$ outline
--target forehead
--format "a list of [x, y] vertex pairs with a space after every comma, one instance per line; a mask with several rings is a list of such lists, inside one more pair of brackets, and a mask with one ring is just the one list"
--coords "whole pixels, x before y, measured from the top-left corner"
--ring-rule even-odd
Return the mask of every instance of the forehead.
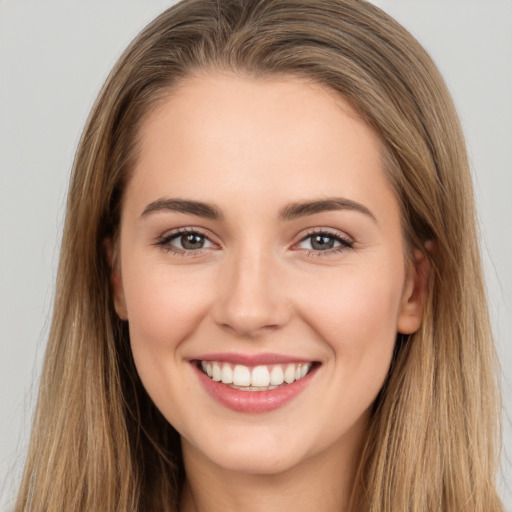
[[139, 134], [139, 153], [129, 189], [136, 190], [139, 197], [146, 195], [148, 202], [160, 190], [175, 196], [195, 194], [195, 199], [217, 202], [225, 197], [233, 201], [233, 194], [242, 194], [247, 202], [252, 195], [280, 201], [303, 198], [283, 197], [294, 195], [332, 196], [337, 194], [359, 201], [371, 191], [377, 200], [384, 187], [389, 189], [382, 165], [382, 144], [378, 137], [343, 97], [324, 86], [296, 77], [255, 78], [231, 74], [209, 73], [194, 76], [184, 81], [153, 109], [142, 123]]
[[[341, 134], [332, 131], [332, 137], [325, 137], [334, 124], [350, 124], [352, 129], [358, 127], [363, 129], [375, 145], [380, 147], [380, 141], [355, 110], [340, 94], [325, 86], [307, 79], [293, 76], [257, 77], [224, 73], [203, 72], [189, 77], [170, 90], [149, 113], [143, 121], [139, 133], [139, 138], [146, 149], [162, 140], [155, 137], [157, 129], [164, 138], [171, 134], [176, 141], [221, 147], [225, 149], [229, 146], [233, 149], [247, 150], [252, 142], [266, 143], [269, 157], [274, 146], [282, 147], [283, 143], [299, 143], [294, 152], [300, 147], [306, 150], [321, 137], [327, 144]], [[230, 132], [233, 138], [226, 140], [225, 135]]]

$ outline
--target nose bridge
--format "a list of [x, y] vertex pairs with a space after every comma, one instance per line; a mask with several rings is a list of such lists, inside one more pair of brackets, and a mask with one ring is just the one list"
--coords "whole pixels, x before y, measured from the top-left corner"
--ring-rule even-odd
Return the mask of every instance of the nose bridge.
[[246, 337], [256, 336], [263, 330], [274, 329], [284, 324], [288, 317], [286, 300], [284, 290], [280, 285], [279, 272], [279, 266], [276, 255], [270, 250], [249, 245], [241, 248], [237, 251], [232, 253], [225, 263], [219, 285], [220, 291], [216, 308], [216, 322], [221, 325], [234, 331], [239, 335]]

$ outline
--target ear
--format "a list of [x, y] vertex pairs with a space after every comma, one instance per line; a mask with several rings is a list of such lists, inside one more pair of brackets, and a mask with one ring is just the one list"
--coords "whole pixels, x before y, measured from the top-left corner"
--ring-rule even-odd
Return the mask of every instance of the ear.
[[[424, 308], [427, 296], [429, 273], [430, 275], [430, 261], [425, 252], [415, 249], [413, 256], [413, 260], [410, 264], [407, 274], [397, 324], [397, 332], [404, 334], [411, 334], [415, 332], [420, 328], [423, 317]], [[433, 243], [429, 242], [425, 246], [426, 251], [430, 252]]]
[[115, 250], [113, 246], [113, 242], [111, 238], [106, 238], [103, 244], [110, 270], [110, 282], [113, 295], [114, 306], [117, 314], [121, 320], [127, 320], [128, 318], [125, 298], [123, 286], [119, 259], [115, 253]]

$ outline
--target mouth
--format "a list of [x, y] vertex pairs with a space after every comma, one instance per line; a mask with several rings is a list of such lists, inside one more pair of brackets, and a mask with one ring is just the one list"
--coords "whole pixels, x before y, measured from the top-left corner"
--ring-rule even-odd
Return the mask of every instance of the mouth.
[[252, 392], [258, 392], [271, 391], [294, 383], [306, 377], [309, 373], [318, 363], [312, 362], [291, 362], [283, 364], [274, 364], [250, 366], [221, 361], [200, 360], [196, 362], [198, 369], [212, 381], [224, 384], [228, 387], [236, 390]]
[[311, 386], [322, 364], [318, 361], [274, 353], [248, 354], [226, 353], [205, 354], [189, 361], [202, 387], [211, 398], [221, 405], [238, 413], [263, 413], [270, 412], [285, 406], [290, 402], [296, 402], [301, 395]]

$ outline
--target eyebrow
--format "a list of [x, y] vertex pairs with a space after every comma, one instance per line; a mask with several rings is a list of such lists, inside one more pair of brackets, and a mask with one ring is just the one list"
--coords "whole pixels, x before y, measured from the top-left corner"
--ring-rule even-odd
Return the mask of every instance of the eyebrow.
[[216, 220], [223, 220], [223, 215], [219, 208], [214, 205], [208, 203], [190, 200], [174, 198], [162, 198], [148, 204], [142, 213], [141, 218], [157, 212], [167, 211], [171, 211], [183, 213]]
[[[278, 216], [279, 220], [292, 220], [298, 218], [323, 212], [345, 210], [360, 212], [368, 216], [375, 222], [377, 222], [376, 218], [368, 208], [357, 202], [343, 198], [326, 198], [328, 199], [310, 200], [289, 203], [280, 209]], [[222, 220], [224, 217], [219, 207], [210, 203], [176, 198], [162, 198], [148, 204], [142, 213], [141, 218], [157, 212], [168, 211], [178, 212], [215, 220]]]
[[377, 219], [369, 209], [360, 203], [344, 198], [326, 198], [328, 199], [294, 202], [287, 205], [280, 210], [279, 218], [283, 220], [291, 220], [296, 218], [315, 214], [328, 211], [348, 210], [362, 213], [370, 217], [373, 221], [377, 223]]

